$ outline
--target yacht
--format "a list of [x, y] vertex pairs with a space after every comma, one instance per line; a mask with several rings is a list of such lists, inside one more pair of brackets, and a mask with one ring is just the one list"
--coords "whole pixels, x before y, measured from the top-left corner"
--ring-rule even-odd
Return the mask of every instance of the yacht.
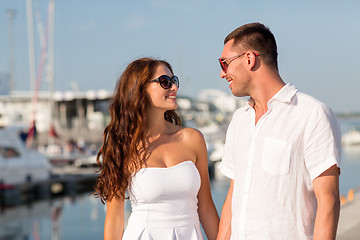
[[13, 188], [26, 183], [38, 183], [50, 180], [51, 170], [51, 166], [45, 156], [36, 151], [26, 147], [24, 140], [20, 136], [22, 128], [20, 127], [7, 127], [5, 128], [0, 128], [0, 188], [3, 189]]
[[342, 144], [345, 146], [360, 146], [360, 131], [355, 129], [352, 129], [345, 133], [342, 137]]

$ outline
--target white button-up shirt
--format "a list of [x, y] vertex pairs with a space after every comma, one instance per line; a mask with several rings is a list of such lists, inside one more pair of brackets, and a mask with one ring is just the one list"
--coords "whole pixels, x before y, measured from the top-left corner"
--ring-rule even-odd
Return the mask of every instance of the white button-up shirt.
[[232, 203], [231, 239], [235, 240], [242, 239], [274, 239], [279, 240], [312, 239], [317, 205], [313, 189], [312, 181], [331, 166], [340, 163], [340, 140], [341, 136], [339, 124], [333, 112], [324, 104], [310, 96], [299, 92], [291, 85], [287, 83], [268, 103], [268, 110], [255, 125], [255, 112], [249, 103], [235, 112], [227, 131], [224, 155], [219, 168], [223, 174], [234, 180]]

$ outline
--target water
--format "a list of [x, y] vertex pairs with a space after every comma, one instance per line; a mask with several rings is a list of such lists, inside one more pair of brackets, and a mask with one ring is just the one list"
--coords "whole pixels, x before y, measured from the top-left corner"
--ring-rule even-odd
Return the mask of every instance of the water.
[[[341, 163], [340, 188], [340, 193], [346, 196], [349, 190], [350, 189], [355, 188], [360, 186], [360, 146], [342, 146]], [[352, 129], [360, 129], [360, 118], [354, 119], [341, 119], [340, 123], [341, 125], [341, 129], [343, 134]]]
[[[36, 202], [31, 204], [9, 209], [4, 209], [0, 216], [0, 240], [24, 239], [33, 240], [52, 240], [103, 239], [103, 227], [105, 216], [105, 207], [100, 200], [86, 194], [76, 196]], [[346, 195], [348, 190], [355, 187], [360, 186], [360, 148], [343, 151], [343, 157], [342, 170], [340, 180], [341, 193]], [[220, 214], [226, 195], [229, 184], [229, 180], [224, 178], [219, 178], [211, 182], [212, 193], [217, 210]], [[127, 202], [125, 215], [130, 215], [130, 208]]]
[[[54, 199], [35, 202], [14, 208], [3, 209], [0, 213], [0, 240], [25, 240], [65, 240], [86, 239], [90, 240], [94, 239], [103, 239], [103, 227], [105, 216], [105, 206], [101, 204], [100, 200], [86, 194], [81, 195]], [[360, 186], [360, 146], [356, 147], [344, 147], [342, 153], [342, 169], [340, 177], [340, 193], [346, 196], [349, 189]], [[218, 175], [217, 179], [211, 182], [212, 193], [215, 205], [220, 214], [226, 195], [229, 184], [229, 180]], [[360, 121], [349, 120], [347, 121], [342, 121], [342, 128], [344, 132], [351, 128], [360, 126]], [[127, 217], [130, 213], [130, 207], [127, 201], [125, 214]]]
[[[103, 227], [106, 210], [105, 206], [99, 200], [87, 194], [77, 196], [60, 198], [51, 200], [41, 201], [35, 202], [30, 205], [26, 205], [14, 208], [4, 209], [0, 216], [0, 240], [24, 239], [31, 240], [52, 240], [103, 239]], [[219, 213], [225, 198], [229, 184], [228, 179], [223, 179], [211, 182], [214, 197], [214, 201]], [[130, 215], [130, 205], [127, 200], [125, 210], [125, 216]]]

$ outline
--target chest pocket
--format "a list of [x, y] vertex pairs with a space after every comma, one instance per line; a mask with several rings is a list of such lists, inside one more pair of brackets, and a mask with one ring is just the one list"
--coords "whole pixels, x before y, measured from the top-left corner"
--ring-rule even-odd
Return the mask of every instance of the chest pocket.
[[292, 144], [283, 140], [272, 138], [266, 138], [264, 141], [264, 145], [261, 163], [262, 168], [271, 175], [275, 176], [284, 175], [288, 173], [290, 168], [290, 164]]

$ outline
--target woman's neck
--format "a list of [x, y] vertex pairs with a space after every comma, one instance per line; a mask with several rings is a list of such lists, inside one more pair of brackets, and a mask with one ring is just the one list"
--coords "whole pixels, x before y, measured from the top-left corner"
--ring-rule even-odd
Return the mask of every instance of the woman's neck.
[[165, 120], [163, 111], [158, 111], [156, 112], [152, 111], [147, 114], [147, 136], [151, 137], [155, 137], [167, 132], [168, 130], [168, 122]]

